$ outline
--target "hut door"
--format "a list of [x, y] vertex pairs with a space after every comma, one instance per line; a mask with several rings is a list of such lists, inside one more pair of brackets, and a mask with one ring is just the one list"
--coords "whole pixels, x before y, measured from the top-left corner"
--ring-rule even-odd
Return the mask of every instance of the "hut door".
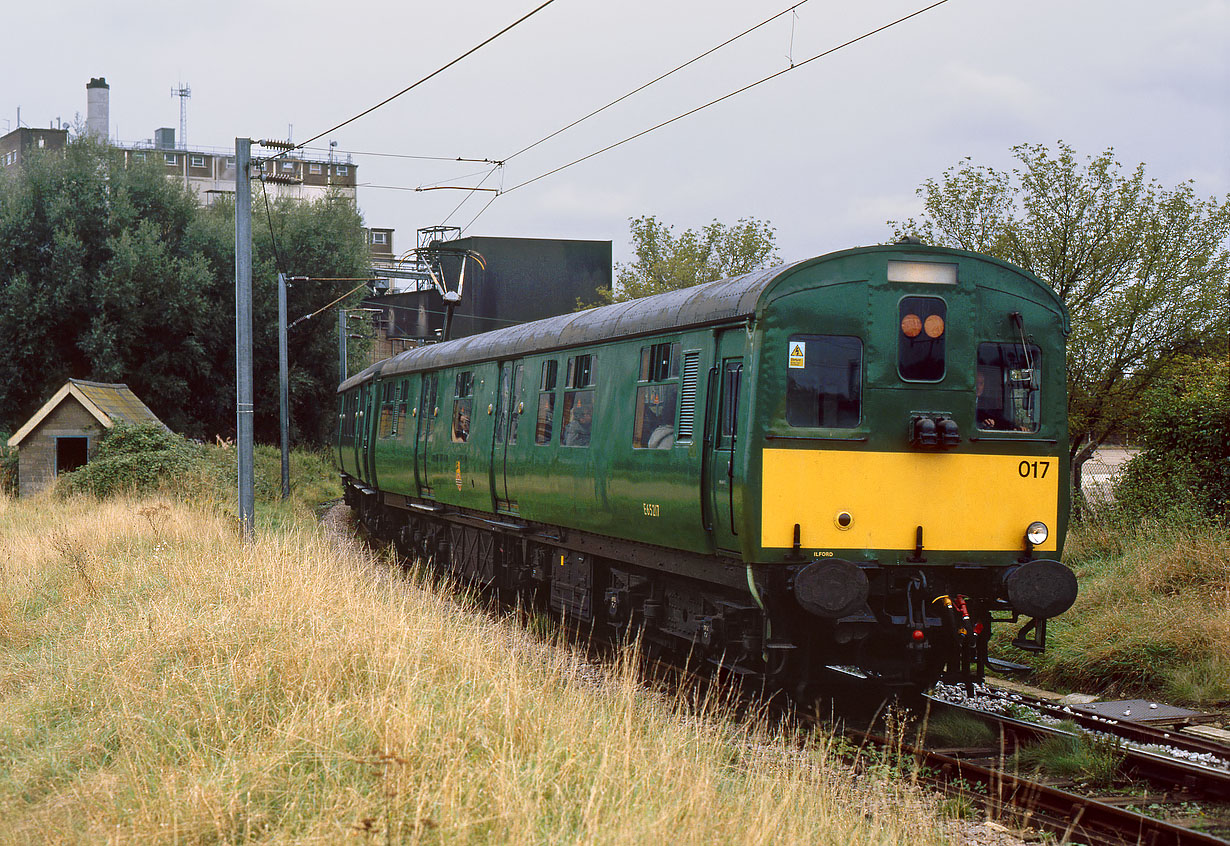
[[57, 437], [56, 442], [56, 476], [78, 468], [86, 464], [88, 456], [88, 437]]

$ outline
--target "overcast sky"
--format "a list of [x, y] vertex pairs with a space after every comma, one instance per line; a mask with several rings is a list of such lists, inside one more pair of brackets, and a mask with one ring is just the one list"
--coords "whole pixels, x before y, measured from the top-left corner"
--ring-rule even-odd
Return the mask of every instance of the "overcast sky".
[[[1082, 156], [1113, 147], [1122, 163], [1146, 163], [1149, 174], [1168, 187], [1190, 178], [1201, 197], [1230, 193], [1230, 0], [956, 0], [595, 158], [495, 198], [480, 216], [491, 195], [458, 192], [401, 190], [432, 184], [475, 185], [487, 172], [479, 165], [366, 154], [503, 159], [574, 120], [789, 6], [789, 0], [556, 0], [536, 15], [436, 78], [312, 146], [352, 152], [360, 182], [359, 205], [368, 225], [394, 227], [397, 250], [413, 246], [415, 229], [448, 222], [474, 235], [611, 239], [617, 261], [629, 258], [627, 218], [650, 213], [681, 228], [751, 216], [772, 221], [785, 260], [886, 240], [886, 221], [918, 214], [917, 186], [968, 156], [981, 163], [1008, 168], [1015, 143], [1068, 141]], [[234, 149], [234, 137], [308, 139], [375, 104], [457, 57], [538, 5], [539, 0], [450, 0], [443, 2], [274, 3], [252, 0], [179, 5], [51, 0], [5, 4], [5, 80], [0, 89], [0, 133], [21, 124], [38, 127], [86, 116], [86, 81], [102, 75], [110, 85], [111, 135], [126, 144], [152, 138], [157, 127], [180, 125], [176, 83], [190, 84], [189, 146]], [[926, 6], [925, 0], [810, 1], [751, 35], [508, 163], [485, 182], [487, 187], [515, 186]]]

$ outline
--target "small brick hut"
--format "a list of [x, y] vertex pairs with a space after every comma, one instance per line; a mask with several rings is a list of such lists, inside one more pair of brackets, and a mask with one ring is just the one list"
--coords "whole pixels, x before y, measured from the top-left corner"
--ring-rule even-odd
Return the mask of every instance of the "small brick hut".
[[51, 486], [58, 475], [86, 464], [94, 454], [101, 435], [118, 421], [136, 423], [151, 422], [164, 425], [125, 384], [110, 384], [70, 379], [47, 403], [8, 440], [8, 446], [18, 448], [19, 492], [22, 496], [32, 495]]

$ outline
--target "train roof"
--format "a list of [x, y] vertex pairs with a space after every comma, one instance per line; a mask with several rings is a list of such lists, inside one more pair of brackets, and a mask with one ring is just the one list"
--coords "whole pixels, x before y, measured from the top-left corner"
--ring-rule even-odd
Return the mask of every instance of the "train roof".
[[613, 339], [727, 322], [752, 315], [764, 289], [790, 265], [782, 265], [742, 276], [508, 327], [445, 342], [417, 347], [375, 364], [346, 380], [338, 389], [344, 391], [379, 374], [383, 376], [447, 366], [457, 363], [508, 358]]
[[1054, 301], [1067, 323], [1066, 310], [1051, 288], [1023, 269], [991, 257], [962, 250], [912, 244], [855, 248], [785, 264], [739, 276], [656, 295], [539, 320], [440, 343], [417, 347], [376, 363], [345, 380], [337, 389], [341, 393], [376, 377], [446, 367], [450, 365], [512, 358], [611, 340], [725, 323], [753, 316], [762, 296], [772, 283], [798, 268], [858, 253], [893, 252], [915, 255], [967, 256], [1002, 265], [1036, 282]]

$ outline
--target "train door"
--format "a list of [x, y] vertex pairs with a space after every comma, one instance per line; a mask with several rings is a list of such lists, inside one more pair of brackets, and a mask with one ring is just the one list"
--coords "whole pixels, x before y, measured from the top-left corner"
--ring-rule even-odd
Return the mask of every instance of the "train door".
[[523, 366], [520, 361], [500, 363], [495, 427], [492, 459], [490, 463], [493, 504], [494, 510], [504, 512], [516, 512], [516, 503], [509, 493], [509, 465], [516, 461], [510, 461], [509, 449], [518, 443], [519, 418], [524, 408], [522, 397]]
[[705, 459], [710, 525], [715, 545], [720, 549], [737, 550], [740, 544], [738, 527], [741, 502], [741, 491], [736, 483], [736, 468], [740, 466], [743, 453], [746, 427], [742, 423], [745, 416], [740, 410], [746, 405], [742, 395], [743, 357], [745, 334], [742, 330], [723, 332], [718, 338], [716, 365], [711, 373], [707, 415], [708, 441], [711, 446]]
[[420, 496], [427, 497], [433, 496], [433, 491], [429, 481], [428, 468], [429, 441], [434, 427], [438, 405], [437, 389], [438, 383], [438, 373], [423, 373], [420, 383], [419, 399], [416, 416], [417, 420], [415, 451], [415, 471], [417, 488]]
[[378, 480], [376, 476], [375, 444], [376, 432], [381, 415], [383, 395], [385, 387], [383, 382], [373, 380], [366, 388], [366, 394], [361, 399], [362, 406], [365, 410], [361, 436], [361, 464], [364, 481], [373, 488], [378, 487]]

